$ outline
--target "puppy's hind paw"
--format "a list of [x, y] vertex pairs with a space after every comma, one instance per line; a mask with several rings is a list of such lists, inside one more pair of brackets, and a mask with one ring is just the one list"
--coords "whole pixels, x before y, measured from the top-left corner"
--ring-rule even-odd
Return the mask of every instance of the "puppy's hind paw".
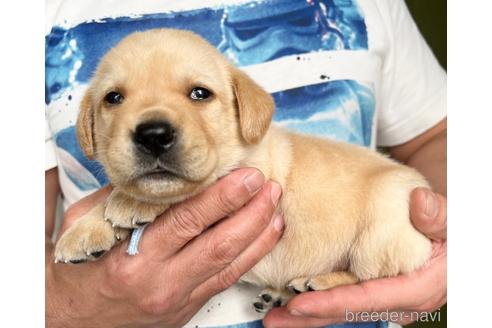
[[352, 284], [356, 284], [359, 280], [353, 273], [346, 271], [339, 271], [335, 272], [331, 272], [324, 274], [317, 275], [311, 278], [303, 277], [294, 279], [286, 286], [289, 290], [297, 294], [308, 291], [316, 291], [325, 290], [336, 287], [342, 285]]
[[300, 277], [302, 278], [297, 278], [290, 281], [288, 285], [286, 286], [288, 290], [296, 294], [299, 294], [303, 292], [309, 291], [311, 290], [308, 284], [309, 279], [305, 277]]
[[278, 291], [271, 288], [267, 288], [262, 291], [256, 298], [253, 303], [253, 306], [256, 312], [265, 313], [273, 308], [282, 306], [286, 305], [288, 301], [292, 297], [289, 292]]

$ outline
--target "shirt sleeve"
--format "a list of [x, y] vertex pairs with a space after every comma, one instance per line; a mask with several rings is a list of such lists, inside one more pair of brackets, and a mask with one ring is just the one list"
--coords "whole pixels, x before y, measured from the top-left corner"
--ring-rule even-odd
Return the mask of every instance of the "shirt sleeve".
[[55, 145], [53, 140], [52, 137], [48, 122], [46, 120], [45, 123], [45, 171], [46, 171], [57, 166], [57, 161], [55, 149]]
[[407, 7], [403, 0], [385, 0], [378, 2], [389, 40], [388, 46], [383, 69], [380, 110], [378, 114], [378, 138], [377, 142], [379, 146], [392, 146], [404, 143], [421, 134], [441, 121], [447, 114], [446, 94], [447, 90], [446, 73], [439, 64], [431, 50], [420, 33]]

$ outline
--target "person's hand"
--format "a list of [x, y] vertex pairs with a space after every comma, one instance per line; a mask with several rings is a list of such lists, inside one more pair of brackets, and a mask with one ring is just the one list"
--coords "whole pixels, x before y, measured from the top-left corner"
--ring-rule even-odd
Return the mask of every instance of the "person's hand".
[[264, 319], [264, 326], [269, 327], [318, 327], [351, 320], [357, 312], [381, 313], [394, 311], [395, 315], [392, 320], [406, 325], [417, 318], [412, 313], [430, 312], [439, 308], [446, 302], [447, 294], [447, 227], [446, 198], [423, 188], [417, 188], [412, 192], [410, 207], [411, 220], [416, 228], [433, 241], [433, 252], [429, 261], [421, 268], [409, 274], [389, 278], [367, 281], [356, 285], [340, 286], [330, 290], [305, 293], [298, 295], [289, 302], [286, 307], [273, 309]]
[[[126, 254], [127, 242], [117, 245], [98, 261], [75, 265], [53, 264], [46, 266], [46, 284], [47, 324], [51, 327], [92, 327], [123, 326], [138, 327], [145, 326], [174, 327], [183, 325], [214, 295], [232, 285], [274, 247], [283, 230], [283, 218], [273, 215], [282, 190], [278, 184], [264, 181], [264, 176], [257, 170], [249, 168], [237, 170], [222, 179], [202, 193], [171, 208], [146, 229], [139, 246], [139, 254], [133, 257]], [[79, 202], [68, 211], [65, 220], [71, 222], [105, 199], [110, 191], [106, 188]]]

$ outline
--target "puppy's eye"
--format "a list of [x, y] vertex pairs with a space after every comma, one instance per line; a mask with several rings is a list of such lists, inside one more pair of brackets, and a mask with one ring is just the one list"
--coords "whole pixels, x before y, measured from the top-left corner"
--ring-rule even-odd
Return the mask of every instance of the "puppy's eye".
[[194, 87], [189, 95], [191, 99], [196, 100], [204, 100], [210, 97], [211, 96], [211, 92], [205, 88], [201, 87]]
[[105, 102], [109, 103], [107, 104], [115, 105], [120, 104], [122, 103], [124, 99], [123, 95], [118, 92], [114, 91], [110, 91], [104, 98]]

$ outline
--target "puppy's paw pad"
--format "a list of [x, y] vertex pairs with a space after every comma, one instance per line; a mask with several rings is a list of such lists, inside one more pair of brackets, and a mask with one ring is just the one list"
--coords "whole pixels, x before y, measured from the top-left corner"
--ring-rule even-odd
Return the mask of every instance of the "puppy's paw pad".
[[253, 306], [256, 312], [265, 313], [272, 309], [272, 308], [279, 307], [286, 304], [286, 300], [282, 297], [281, 293], [272, 289], [266, 289], [261, 292], [259, 296], [257, 297], [253, 303]]
[[261, 294], [260, 296], [265, 303], [269, 303], [272, 299], [272, 296], [270, 294], [266, 293], [265, 294]]
[[264, 309], [265, 311], [264, 303], [262, 302], [254, 302], [253, 305], [256, 311], [259, 312], [265, 312]]
[[99, 250], [101, 251], [96, 251], [89, 254], [93, 257], [96, 258], [102, 257], [101, 256], [107, 251], [103, 250]]

